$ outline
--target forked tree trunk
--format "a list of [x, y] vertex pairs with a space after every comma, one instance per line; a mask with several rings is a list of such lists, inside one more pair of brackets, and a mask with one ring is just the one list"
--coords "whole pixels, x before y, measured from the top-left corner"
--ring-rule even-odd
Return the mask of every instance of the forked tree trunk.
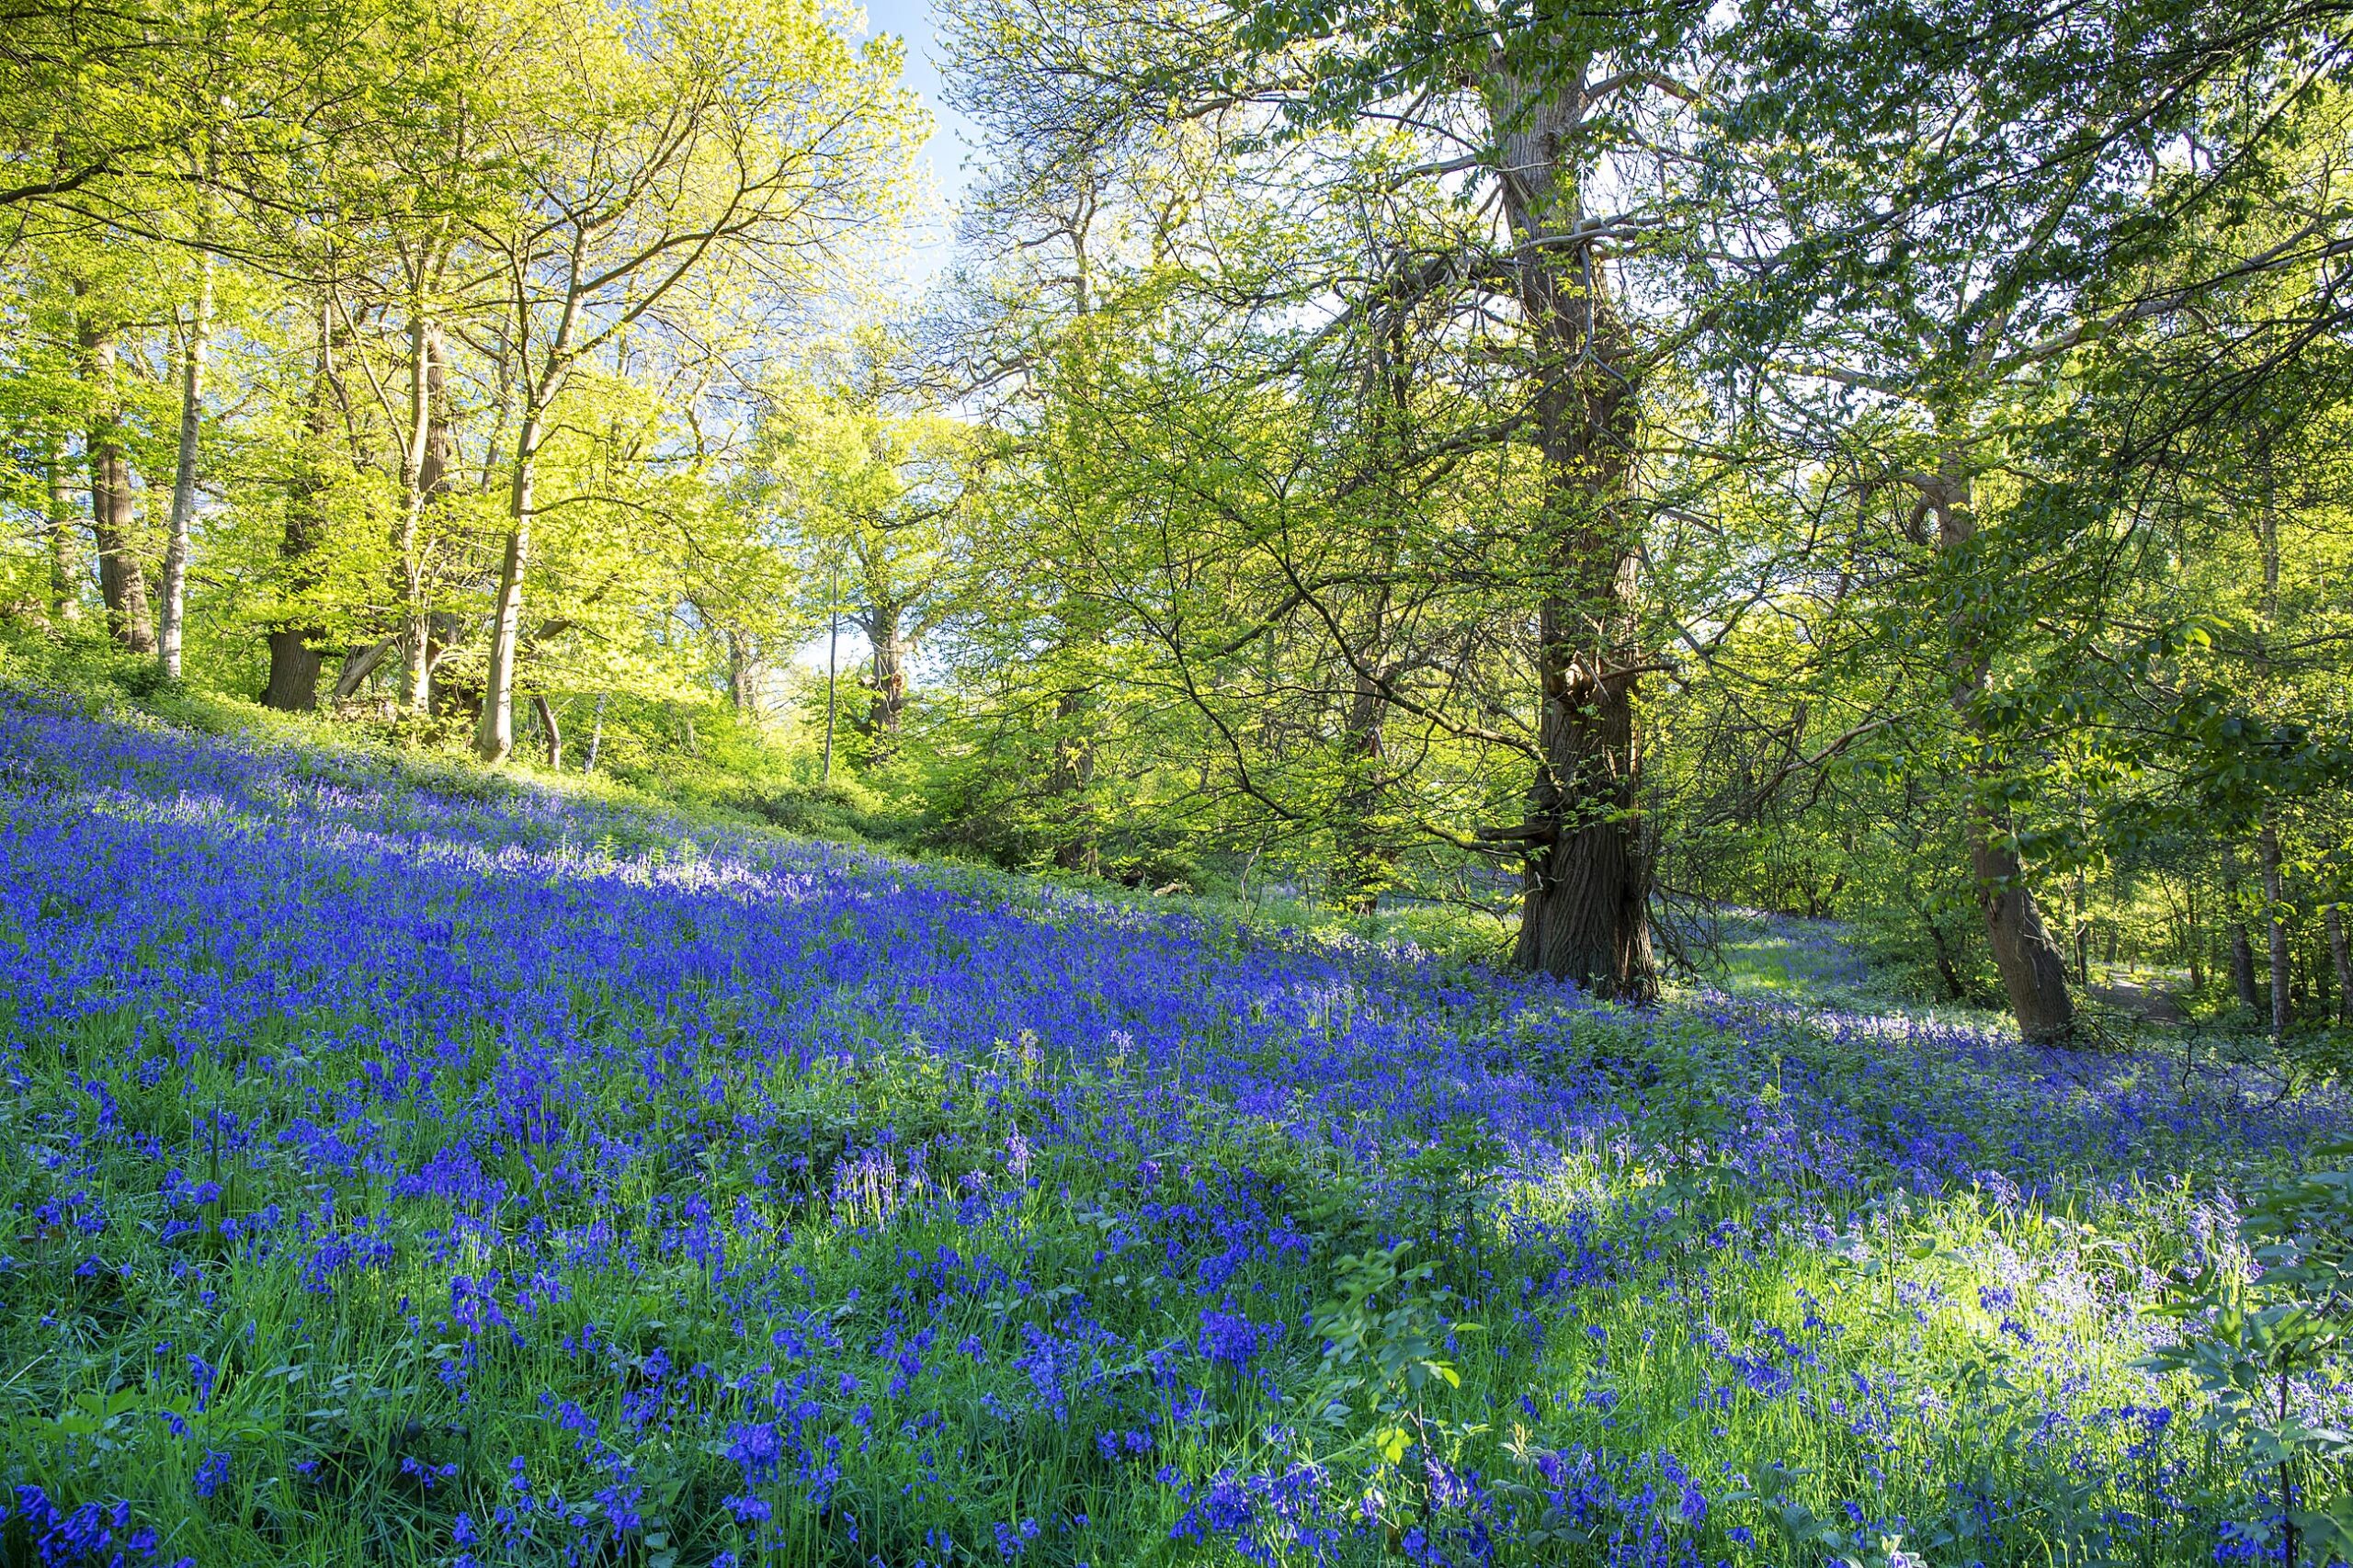
[[544, 693], [535, 693], [533, 700], [544, 739], [546, 766], [552, 771], [561, 771], [563, 742], [558, 718]]
[[[1972, 877], [1995, 966], [2023, 1040], [2053, 1044], [2072, 1037], [2076, 1026], [2075, 1004], [2069, 991], [2066, 957], [2050, 932], [2026, 879], [2024, 866], [2000, 824], [1995, 821], [1978, 789], [1971, 789], [1966, 828]], [[1972, 473], [1955, 448], [1926, 487], [1924, 500], [1937, 517], [1937, 551], [1946, 554], [1964, 549], [1976, 535]], [[1963, 724], [1981, 739], [1986, 738], [1974, 701], [1987, 683], [1989, 669], [1982, 630], [1961, 614], [1950, 621], [1953, 705]]]

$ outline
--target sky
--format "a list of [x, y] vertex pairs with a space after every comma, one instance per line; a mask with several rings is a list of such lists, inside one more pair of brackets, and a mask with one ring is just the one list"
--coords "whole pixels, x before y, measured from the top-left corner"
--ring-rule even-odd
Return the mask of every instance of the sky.
[[[897, 35], [908, 45], [903, 81], [917, 94], [935, 119], [934, 131], [919, 157], [930, 166], [941, 210], [913, 241], [904, 265], [909, 291], [908, 305], [949, 265], [951, 256], [955, 209], [966, 183], [962, 164], [979, 141], [972, 123], [943, 103], [930, 0], [868, 0], [868, 36]], [[858, 665], [870, 655], [867, 642], [860, 633], [845, 624], [840, 629], [836, 657], [845, 679], [854, 679]], [[822, 631], [794, 653], [795, 664], [823, 671], [828, 659], [828, 638]]]
[[965, 184], [963, 164], [979, 141], [973, 126], [944, 103], [930, 0], [867, 0], [869, 36], [897, 35], [908, 45], [904, 80], [919, 96], [935, 119], [935, 128], [922, 156], [930, 164], [943, 209], [924, 235], [918, 235], [908, 261], [909, 282], [919, 289], [944, 268], [949, 258], [954, 209]]

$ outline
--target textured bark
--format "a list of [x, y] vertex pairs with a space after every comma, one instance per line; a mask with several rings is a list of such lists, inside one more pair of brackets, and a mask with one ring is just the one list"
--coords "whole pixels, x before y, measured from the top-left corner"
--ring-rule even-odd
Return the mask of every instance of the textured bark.
[[1994, 957], [2023, 1039], [2048, 1043], [2068, 1039], [2075, 1028], [2075, 1008], [2068, 990], [2065, 957], [2052, 937], [2025, 882], [2022, 865], [2013, 850], [1998, 841], [1983, 812], [1972, 811], [1970, 824], [1972, 865]]
[[121, 443], [115, 392], [116, 351], [112, 334], [85, 315], [76, 323], [84, 371], [97, 393], [96, 411], [86, 436], [90, 499], [101, 595], [112, 637], [133, 653], [153, 654], [155, 651], [145, 575], [134, 550], [135, 509], [131, 467]]
[[1515, 241], [1514, 288], [1536, 352], [1535, 435], [1544, 477], [1541, 553], [1547, 570], [1538, 597], [1539, 762], [1526, 801], [1524, 892], [1515, 962], [1608, 994], [1642, 1000], [1654, 994], [1657, 983], [1647, 918], [1651, 869], [1637, 805], [1640, 754], [1632, 696], [1638, 661], [1631, 616], [1637, 532], [1627, 503], [1637, 414], [1632, 347], [1610, 305], [1601, 263], [1591, 244], [1573, 237], [1584, 212], [1572, 149], [1585, 143], [1583, 88], [1548, 72], [1540, 81], [1499, 74], [1485, 84], [1488, 118], [1500, 143], [1504, 212]]
[[48, 505], [47, 521], [51, 613], [60, 624], [77, 623], [81, 615], [82, 568], [78, 553], [78, 541], [64, 476], [64, 463], [53, 437], [44, 456]]
[[275, 629], [268, 633], [269, 668], [261, 700], [264, 706], [282, 711], [312, 711], [317, 707], [317, 683], [324, 655], [308, 629]]
[[1577, 684], [1574, 676], [1548, 671], [1542, 740], [1546, 766], [1529, 799], [1529, 820], [1551, 830], [1529, 862], [1514, 962], [1607, 994], [1640, 998], [1654, 992], [1655, 971], [1647, 923], [1649, 872], [1635, 807], [1636, 752], [1631, 696], [1623, 680]]
[[870, 683], [874, 695], [867, 723], [877, 760], [895, 751], [901, 730], [906, 693], [905, 664], [910, 651], [905, 639], [904, 606], [886, 598], [869, 606], [862, 621], [871, 650]]
[[[2074, 1035], [2076, 1020], [2064, 953], [2052, 937], [2029, 885], [2022, 862], [1977, 789], [1971, 789], [1966, 830], [1972, 874], [1995, 966], [2023, 1040], [2054, 1044]], [[1925, 486], [1923, 499], [1937, 517], [1937, 550], [1948, 553], [1963, 549], [1976, 534], [1972, 475], [1955, 447]], [[1952, 703], [1964, 726], [1984, 739], [1975, 699], [1984, 689], [1990, 671], [1980, 629], [1963, 614], [1956, 614], [1948, 625], [1951, 639]]]

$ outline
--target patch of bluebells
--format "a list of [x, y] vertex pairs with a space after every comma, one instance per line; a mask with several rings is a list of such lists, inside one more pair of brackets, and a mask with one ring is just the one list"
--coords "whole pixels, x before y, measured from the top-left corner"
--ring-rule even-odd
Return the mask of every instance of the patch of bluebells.
[[[876, 1551], [934, 1562], [1167, 1550], [1079, 1519], [1040, 1518], [967, 1456], [1060, 1440], [1182, 1549], [1273, 1565], [1394, 1548], [1415, 1562], [1483, 1563], [1575, 1534], [1610, 1562], [1682, 1562], [1711, 1548], [1772, 1548], [1743, 1486], [1646, 1442], [1604, 1328], [1579, 1311], [1640, 1282], [1677, 1240], [1672, 1205], [1610, 1206], [1579, 1183], [1597, 1160], [1704, 1168], [1759, 1197], [1758, 1218], [1708, 1229], [1674, 1283], [1715, 1379], [1703, 1415], [1794, 1406], [1869, 1466], [1926, 1415], [1884, 1371], [1846, 1366], [1823, 1317], [1725, 1331], [1705, 1309], [1709, 1258], [1799, 1240], [1828, 1252], [1903, 1201], [1966, 1193], [2017, 1214], [2061, 1182], [2233, 1167], [2353, 1127], [2341, 1095], [2265, 1102], [2254, 1079], [2175, 1076], [2136, 1053], [2030, 1051], [1994, 1028], [1701, 993], [1677, 1014], [1631, 1012], [1536, 978], [1465, 971], [1409, 949], [1274, 932], [536, 791], [448, 793], [370, 761], [196, 737], [0, 699], [0, 1023], [29, 1160], [0, 1278], [63, 1312], [153, 1371], [157, 1440], [188, 1445], [186, 1517], [275, 1484], [321, 1513], [349, 1506], [335, 1485], [396, 1487], [465, 1562], [636, 1560], [683, 1463], [706, 1466], [704, 1531], [746, 1564], [799, 1530], [878, 1530], [875, 1496], [953, 1519]], [[1270, 1436], [1270, 1392], [1321, 1348], [1298, 1342], [1330, 1267], [1293, 1185], [1231, 1149], [1283, 1149], [1302, 1166], [1350, 1172], [1370, 1221], [1404, 1235], [1427, 1191], [1403, 1172], [1467, 1118], [1494, 1134], [1502, 1176], [1446, 1261], [1511, 1366], [1561, 1373], [1552, 1397], [1518, 1405], [1541, 1440], [1483, 1469], [1414, 1448], [1397, 1465], [1342, 1463]], [[238, 1290], [270, 1290], [286, 1316], [370, 1322], [429, 1404], [373, 1477], [307, 1431], [290, 1471], [214, 1411], [259, 1408], [246, 1383], [323, 1354], [299, 1321], [259, 1347]], [[2047, 1431], [2054, 1465], [2105, 1464], [2170, 1498], [2182, 1488], [2170, 1412], [2131, 1402]], [[21, 1483], [6, 1527], [46, 1563], [145, 1562], [158, 1538], [121, 1504], [62, 1506]], [[1670, 1153], [1644, 1141], [1644, 1086], [1669, 1068], [1718, 1082], [1719, 1131]], [[2005, 1282], [1975, 1298], [2000, 1339], [2062, 1385], [2073, 1372], [2026, 1291]], [[492, 1426], [530, 1433], [531, 1458], [478, 1450]], [[309, 1364], [310, 1392], [356, 1369]]]

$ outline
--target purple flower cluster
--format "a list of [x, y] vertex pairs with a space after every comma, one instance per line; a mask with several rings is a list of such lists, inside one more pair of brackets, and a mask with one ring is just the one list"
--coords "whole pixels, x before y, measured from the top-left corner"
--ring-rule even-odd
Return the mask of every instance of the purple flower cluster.
[[[11, 1533], [43, 1562], [146, 1562], [160, 1538], [209, 1562], [267, 1560], [289, 1529], [370, 1511], [469, 1568], [536, 1561], [1119, 1562], [1175, 1549], [1274, 1564], [1396, 1553], [1419, 1562], [1677, 1562], [1774, 1544], [1762, 1492], [1693, 1457], [1699, 1435], [1762, 1407], [1836, 1447], [1841, 1488], [1873, 1489], [1950, 1414], [1849, 1346], [1802, 1296], [1802, 1323], [1717, 1312], [1719, 1271], [1780, 1249], [1884, 1256], [1907, 1205], [1950, 1201], [2005, 1223], [2051, 1197], [2120, 1202], [2153, 1172], [2209, 1178], [2353, 1125], [2340, 1096], [2279, 1096], [2229, 1071], [2182, 1078], [2153, 1056], [2029, 1051], [1992, 1029], [1704, 994], [1673, 1009], [1631, 1012], [1544, 981], [1461, 970], [1413, 951], [1274, 931], [535, 791], [462, 787], [359, 758], [198, 738], [22, 699], [0, 702], [0, 1024], [21, 1158], [1, 1261], [17, 1392], [42, 1435], [6, 1459]], [[2179, 1426], [2154, 1398], [2093, 1397], [2040, 1272], [1987, 1257], [2018, 1279], [1945, 1298], [1873, 1285], [1872, 1311], [1975, 1324], [2053, 1419], [2035, 1464], [2103, 1463], [2155, 1496], [2181, 1494]], [[1416, 1352], [1488, 1367], [1456, 1397], [1435, 1381], [1403, 1460], [1367, 1460], [1374, 1389], [1323, 1388], [1313, 1322], [1341, 1254], [1412, 1238], [1469, 1330]], [[1704, 1384], [1660, 1433], [1642, 1367], [1676, 1358]], [[108, 1500], [53, 1505], [35, 1477], [71, 1472]], [[1952, 1476], [1951, 1517], [1975, 1517], [1974, 1478]]]

